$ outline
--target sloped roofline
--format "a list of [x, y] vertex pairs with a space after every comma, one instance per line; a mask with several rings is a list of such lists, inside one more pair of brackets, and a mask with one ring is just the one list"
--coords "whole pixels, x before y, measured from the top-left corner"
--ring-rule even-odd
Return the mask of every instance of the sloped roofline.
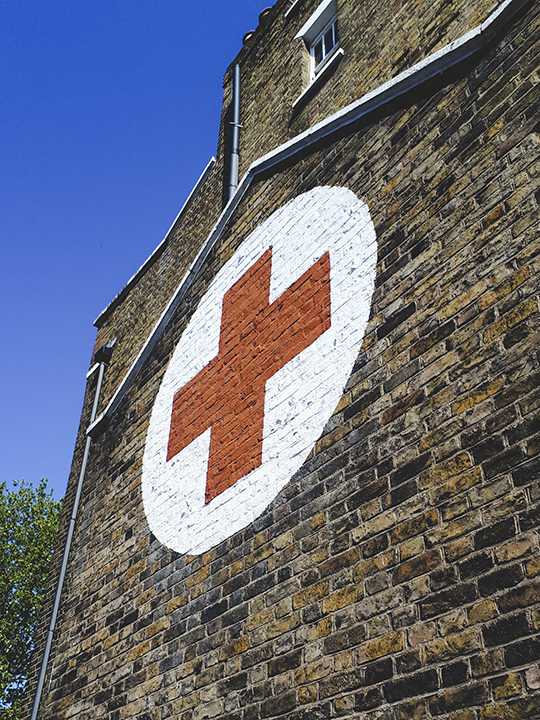
[[99, 328], [114, 309], [123, 300], [125, 296], [141, 276], [161, 255], [175, 232], [180, 222], [194, 200], [210, 173], [215, 162], [215, 157], [212, 157], [203, 171], [165, 236], [152, 253], [99, 315], [94, 322], [94, 325]]

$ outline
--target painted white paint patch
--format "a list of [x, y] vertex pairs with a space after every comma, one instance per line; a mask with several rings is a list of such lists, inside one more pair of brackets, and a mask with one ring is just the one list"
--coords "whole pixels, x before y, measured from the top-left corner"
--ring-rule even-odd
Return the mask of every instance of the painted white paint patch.
[[[376, 236], [368, 207], [346, 188], [319, 187], [296, 198], [275, 213], [249, 236], [218, 274], [200, 303], [176, 348], [159, 390], [152, 414], [144, 454], [142, 484], [144, 508], [151, 530], [164, 545], [181, 553], [200, 554], [245, 527], [263, 512], [303, 463], [336, 407], [360, 349], [369, 315], [374, 284], [376, 260]], [[174, 395], [218, 354], [222, 303], [226, 291], [249, 270], [269, 247], [273, 247], [270, 304], [328, 251], [330, 255], [331, 279], [331, 327], [266, 382], [262, 464], [205, 505], [205, 491], [211, 430], [207, 430], [170, 460], [166, 461]]]

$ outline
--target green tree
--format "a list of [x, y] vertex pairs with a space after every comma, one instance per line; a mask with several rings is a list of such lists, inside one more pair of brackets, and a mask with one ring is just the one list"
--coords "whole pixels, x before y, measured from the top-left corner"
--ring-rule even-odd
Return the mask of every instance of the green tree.
[[42, 479], [37, 488], [26, 482], [14, 483], [14, 490], [9, 490], [5, 483], [0, 483], [0, 719], [5, 720], [16, 720], [19, 716], [26, 683], [29, 657], [33, 646], [33, 639], [38, 620], [57, 530], [61, 501], [55, 501], [47, 487], [47, 480]]

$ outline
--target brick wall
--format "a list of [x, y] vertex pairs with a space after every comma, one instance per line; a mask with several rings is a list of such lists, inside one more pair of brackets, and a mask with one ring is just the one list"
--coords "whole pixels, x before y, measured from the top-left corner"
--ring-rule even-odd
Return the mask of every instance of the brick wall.
[[[190, 288], [105, 429], [93, 442], [41, 714], [43, 718], [231, 719], [344, 717], [371, 720], [486, 720], [540, 718], [540, 564], [538, 546], [540, 481], [539, 252], [540, 86], [538, 72], [540, 11], [529, 2], [509, 27], [483, 51], [255, 179], [233, 213]], [[370, 317], [363, 343], [338, 406], [306, 461], [259, 518], [200, 555], [181, 554], [165, 546], [152, 534], [144, 513], [141, 480], [146, 439], [153, 405], [174, 349], [215, 277], [256, 228], [292, 200], [319, 187], [346, 187], [370, 208], [378, 243], [377, 273]], [[461, 13], [432, 35], [443, 44], [485, 17], [486, 7], [455, 3]], [[132, 327], [137, 348], [150, 331], [145, 324], [172, 289], [148, 299], [148, 317]], [[144, 281], [130, 292], [119, 313], [129, 346], [129, 305], [150, 292]], [[207, 233], [204, 192], [191, 217], [202, 222], [199, 238]], [[211, 180], [207, 191], [220, 210], [221, 181]], [[413, 17], [420, 4], [407, 3], [398, 12]], [[374, 4], [354, 5], [374, 18]], [[125, 369], [131, 356], [118, 345]], [[86, 406], [91, 402], [94, 380], [90, 378]], [[307, 17], [315, 4], [299, 3]], [[73, 473], [80, 461], [81, 431]], [[203, 240], [193, 240], [190, 258]], [[118, 380], [111, 380], [103, 404]]]

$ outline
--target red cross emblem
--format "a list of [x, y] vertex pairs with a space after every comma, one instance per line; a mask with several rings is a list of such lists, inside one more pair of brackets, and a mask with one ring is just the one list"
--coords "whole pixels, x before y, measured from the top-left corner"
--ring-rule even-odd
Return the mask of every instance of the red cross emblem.
[[174, 395], [167, 459], [171, 459], [210, 427], [211, 435], [205, 497], [207, 503], [260, 465], [262, 460], [265, 385], [267, 380], [327, 330], [331, 324], [330, 279], [330, 257], [328, 251], [317, 261], [273, 303], [269, 304], [272, 252], [271, 246], [255, 263], [224, 295], [223, 302], [218, 355]]

